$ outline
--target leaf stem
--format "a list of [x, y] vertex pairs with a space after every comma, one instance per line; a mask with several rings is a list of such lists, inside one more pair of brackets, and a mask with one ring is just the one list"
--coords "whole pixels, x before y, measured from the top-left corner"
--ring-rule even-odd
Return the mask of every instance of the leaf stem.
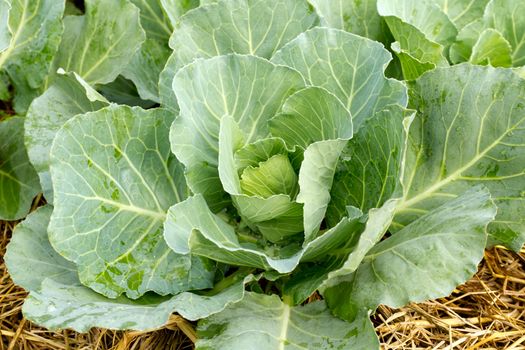
[[242, 280], [247, 276], [252, 273], [256, 270], [255, 268], [241, 267], [235, 272], [229, 276], [223, 279], [216, 284], [213, 289], [205, 293], [207, 295], [213, 295], [217, 294]]

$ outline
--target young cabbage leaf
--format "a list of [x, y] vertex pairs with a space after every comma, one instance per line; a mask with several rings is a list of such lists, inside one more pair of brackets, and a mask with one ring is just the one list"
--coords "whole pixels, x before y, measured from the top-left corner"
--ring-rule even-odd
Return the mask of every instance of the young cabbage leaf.
[[452, 62], [456, 63], [468, 61], [474, 64], [488, 65], [506, 67], [520, 67], [525, 65], [525, 51], [524, 47], [525, 33], [525, 21], [519, 16], [515, 15], [525, 10], [523, 2], [512, 0], [506, 0], [504, 1], [491, 1], [487, 4], [483, 14], [478, 20], [465, 27], [459, 34], [456, 42], [451, 48], [450, 54]]

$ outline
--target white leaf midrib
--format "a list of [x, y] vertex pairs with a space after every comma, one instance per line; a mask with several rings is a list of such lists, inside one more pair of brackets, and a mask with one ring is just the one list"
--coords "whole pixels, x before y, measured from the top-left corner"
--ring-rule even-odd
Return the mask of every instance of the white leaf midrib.
[[285, 303], [283, 303], [282, 321], [280, 333], [279, 338], [279, 350], [285, 350], [289, 326], [290, 316], [291, 310], [290, 306]]
[[[8, 48], [0, 54], [0, 69], [1, 69], [11, 54], [18, 46], [17, 44], [18, 38], [23, 31], [24, 26], [29, 20], [28, 18], [26, 21], [27, 10], [28, 6], [26, 5], [28, 0], [24, 0], [23, 6], [23, 10], [21, 19], [20, 24], [17, 29], [15, 33], [12, 37]], [[37, 10], [40, 5], [40, 2], [37, 3]], [[7, 19], [9, 22], [9, 15]]]

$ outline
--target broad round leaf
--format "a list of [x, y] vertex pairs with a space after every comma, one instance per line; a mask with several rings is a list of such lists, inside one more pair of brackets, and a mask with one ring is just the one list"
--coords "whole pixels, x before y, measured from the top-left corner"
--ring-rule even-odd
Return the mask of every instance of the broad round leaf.
[[405, 198], [395, 219], [398, 225], [406, 225], [426, 212], [461, 194], [473, 186], [481, 184], [489, 188], [499, 209], [497, 219], [488, 227], [491, 243], [500, 242], [516, 250], [520, 250], [525, 240], [525, 218], [522, 214], [525, 209], [524, 193], [525, 173], [523, 165], [525, 161], [525, 81], [509, 70], [463, 64], [449, 68], [437, 69], [422, 76], [413, 86], [411, 104], [418, 111], [410, 130], [407, 161], [404, 176]]
[[8, 73], [15, 90], [14, 104], [18, 113], [24, 113], [33, 99], [40, 94], [55, 54], [58, 48], [63, 31], [62, 18], [64, 11], [64, 1], [49, 0], [29, 1], [11, 1], [0, 1], [0, 70]]
[[376, 0], [309, 0], [316, 9], [320, 16], [322, 25], [343, 30], [374, 40], [382, 42], [386, 44], [389, 39], [388, 30], [384, 21], [379, 15], [377, 11]]
[[184, 199], [188, 194], [181, 167], [170, 151], [168, 137], [169, 126], [173, 118], [169, 112], [159, 109], [145, 111], [137, 107], [111, 106], [99, 111], [78, 116], [70, 120], [57, 134], [51, 152], [51, 171], [55, 196], [53, 213], [49, 229], [51, 244], [65, 257], [77, 263], [82, 283], [111, 298], [125, 293], [130, 297], [135, 298], [149, 291], [165, 294], [209, 287], [213, 273], [202, 260], [175, 254], [165, 244], [162, 235], [162, 225], [167, 210], [171, 205]]
[[355, 272], [345, 277], [346, 281], [323, 291], [323, 295], [334, 314], [349, 321], [353, 320], [363, 307], [373, 311], [380, 303], [393, 307], [399, 307], [412, 302], [417, 302], [449, 295], [457, 285], [463, 283], [477, 271], [477, 267], [483, 256], [486, 240], [486, 227], [496, 216], [496, 208], [487, 189], [476, 187], [456, 199], [451, 201], [423, 216], [392, 236], [374, 246], [368, 253]]
[[175, 27], [170, 43], [173, 53], [168, 61], [160, 79], [160, 91], [162, 103], [171, 108], [177, 109], [177, 102], [171, 88], [173, 79], [178, 70], [198, 58], [206, 58], [233, 53], [242, 54], [249, 54], [268, 59], [282, 46], [313, 25], [317, 19], [317, 15], [313, 12], [306, 0], [274, 0], [270, 1], [250, 0], [221, 0], [196, 9], [181, 18]]
[[59, 283], [68, 284], [78, 284], [78, 280], [76, 266], [59, 255], [50, 245], [47, 233], [50, 218], [53, 208], [51, 205], [46, 205], [29, 214], [27, 218], [15, 227], [12, 238], [7, 248], [5, 256], [5, 264], [14, 283], [29, 291], [39, 290], [44, 279], [48, 278]]
[[347, 216], [347, 206], [358, 207], [362, 212], [366, 213], [373, 208], [378, 208], [395, 195], [396, 191], [400, 191], [400, 180], [406, 150], [408, 129], [413, 118], [414, 111], [410, 111], [398, 106], [389, 106], [384, 110], [367, 119], [357, 134], [349, 142], [343, 154], [343, 158], [338, 167], [331, 192], [331, 200], [326, 216], [328, 223], [332, 225], [340, 221], [342, 217]]
[[97, 93], [90, 87], [82, 84], [80, 78], [69, 75], [58, 75], [53, 82], [43, 94], [35, 99], [30, 106], [24, 124], [25, 132], [24, 139], [28, 152], [29, 158], [38, 173], [45, 198], [48, 202], [52, 202], [53, 196], [51, 177], [49, 171], [49, 155], [52, 143], [57, 132], [63, 125], [67, 121], [76, 115], [100, 109], [107, 106], [107, 102], [90, 95]]
[[400, 81], [385, 79], [384, 70], [392, 58], [390, 54], [380, 43], [339, 30], [324, 28], [314, 28], [300, 35], [276, 53], [272, 58], [272, 62], [289, 66], [299, 71], [305, 78], [308, 84], [324, 88], [339, 98], [343, 104], [350, 112], [353, 118], [354, 132], [358, 130], [365, 119], [389, 105], [394, 104], [406, 106], [407, 100], [406, 88]]
[[309, 349], [330, 350], [377, 349], [379, 345], [371, 323], [366, 313], [362, 313], [354, 322], [348, 323], [338, 319], [331, 315], [324, 302], [320, 301], [303, 306], [291, 307], [280, 300], [278, 296], [247, 293], [243, 300], [222, 312], [203, 320], [199, 323], [198, 330], [199, 339], [196, 345], [196, 349], [207, 350], [221, 350], [225, 349], [238, 350], [250, 349], [255, 347], [262, 350], [279, 350]]
[[90, 84], [104, 84], [113, 81], [131, 60], [145, 39], [145, 34], [140, 25], [138, 8], [126, 0], [115, 0], [111, 1], [99, 0], [85, 0], [86, 13], [82, 16], [67, 16], [64, 20], [64, 34], [53, 64], [53, 71], [61, 68], [68, 72], [75, 72]]

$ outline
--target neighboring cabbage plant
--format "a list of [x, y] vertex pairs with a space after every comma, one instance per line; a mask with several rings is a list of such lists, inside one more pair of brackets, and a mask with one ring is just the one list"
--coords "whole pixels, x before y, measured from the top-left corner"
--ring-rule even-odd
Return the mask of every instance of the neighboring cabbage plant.
[[[455, 1], [439, 0], [352, 0], [334, 1], [310, 0], [321, 16], [321, 22], [325, 25], [342, 29], [382, 42], [395, 53], [397, 59], [391, 71], [400, 70], [400, 76], [407, 80], [414, 80], [426, 71], [464, 62], [480, 65], [489, 65], [497, 67], [523, 67], [525, 63], [525, 20], [519, 14], [525, 12], [525, 4], [519, 0], [459, 0]], [[517, 69], [518, 73], [523, 75], [523, 69]]]
[[[17, 205], [0, 205], [0, 218], [21, 219], [30, 209], [32, 200], [41, 190], [47, 202], [16, 226], [4, 260], [15, 283], [30, 291], [22, 309], [26, 318], [49, 329], [70, 328], [83, 333], [93, 327], [148, 330], [164, 326], [173, 312], [198, 323], [196, 349], [379, 349], [379, 343], [369, 316], [381, 303], [394, 307], [448, 295], [475, 273], [485, 248], [500, 243], [518, 252], [525, 241], [524, 203], [525, 83], [512, 69], [468, 64], [449, 65], [453, 53], [461, 50], [458, 33], [491, 11], [492, 2], [468, 2], [410, 1], [203, 0], [199, 1], [85, 0], [85, 11], [68, 6], [57, 22], [66, 29], [51, 47], [57, 54], [42, 63], [46, 70], [24, 115], [0, 122], [0, 197]], [[11, 70], [17, 50], [8, 48], [2, 78], [10, 78], [15, 89], [19, 71]], [[0, 0], [1, 21], [18, 19], [17, 4]], [[484, 31], [494, 34], [502, 17], [497, 15]], [[389, 78], [399, 66], [406, 82]], [[7, 43], [12, 32], [6, 32], [0, 44]], [[515, 54], [511, 65], [519, 65], [519, 54]], [[384, 45], [396, 53], [396, 61]]]

